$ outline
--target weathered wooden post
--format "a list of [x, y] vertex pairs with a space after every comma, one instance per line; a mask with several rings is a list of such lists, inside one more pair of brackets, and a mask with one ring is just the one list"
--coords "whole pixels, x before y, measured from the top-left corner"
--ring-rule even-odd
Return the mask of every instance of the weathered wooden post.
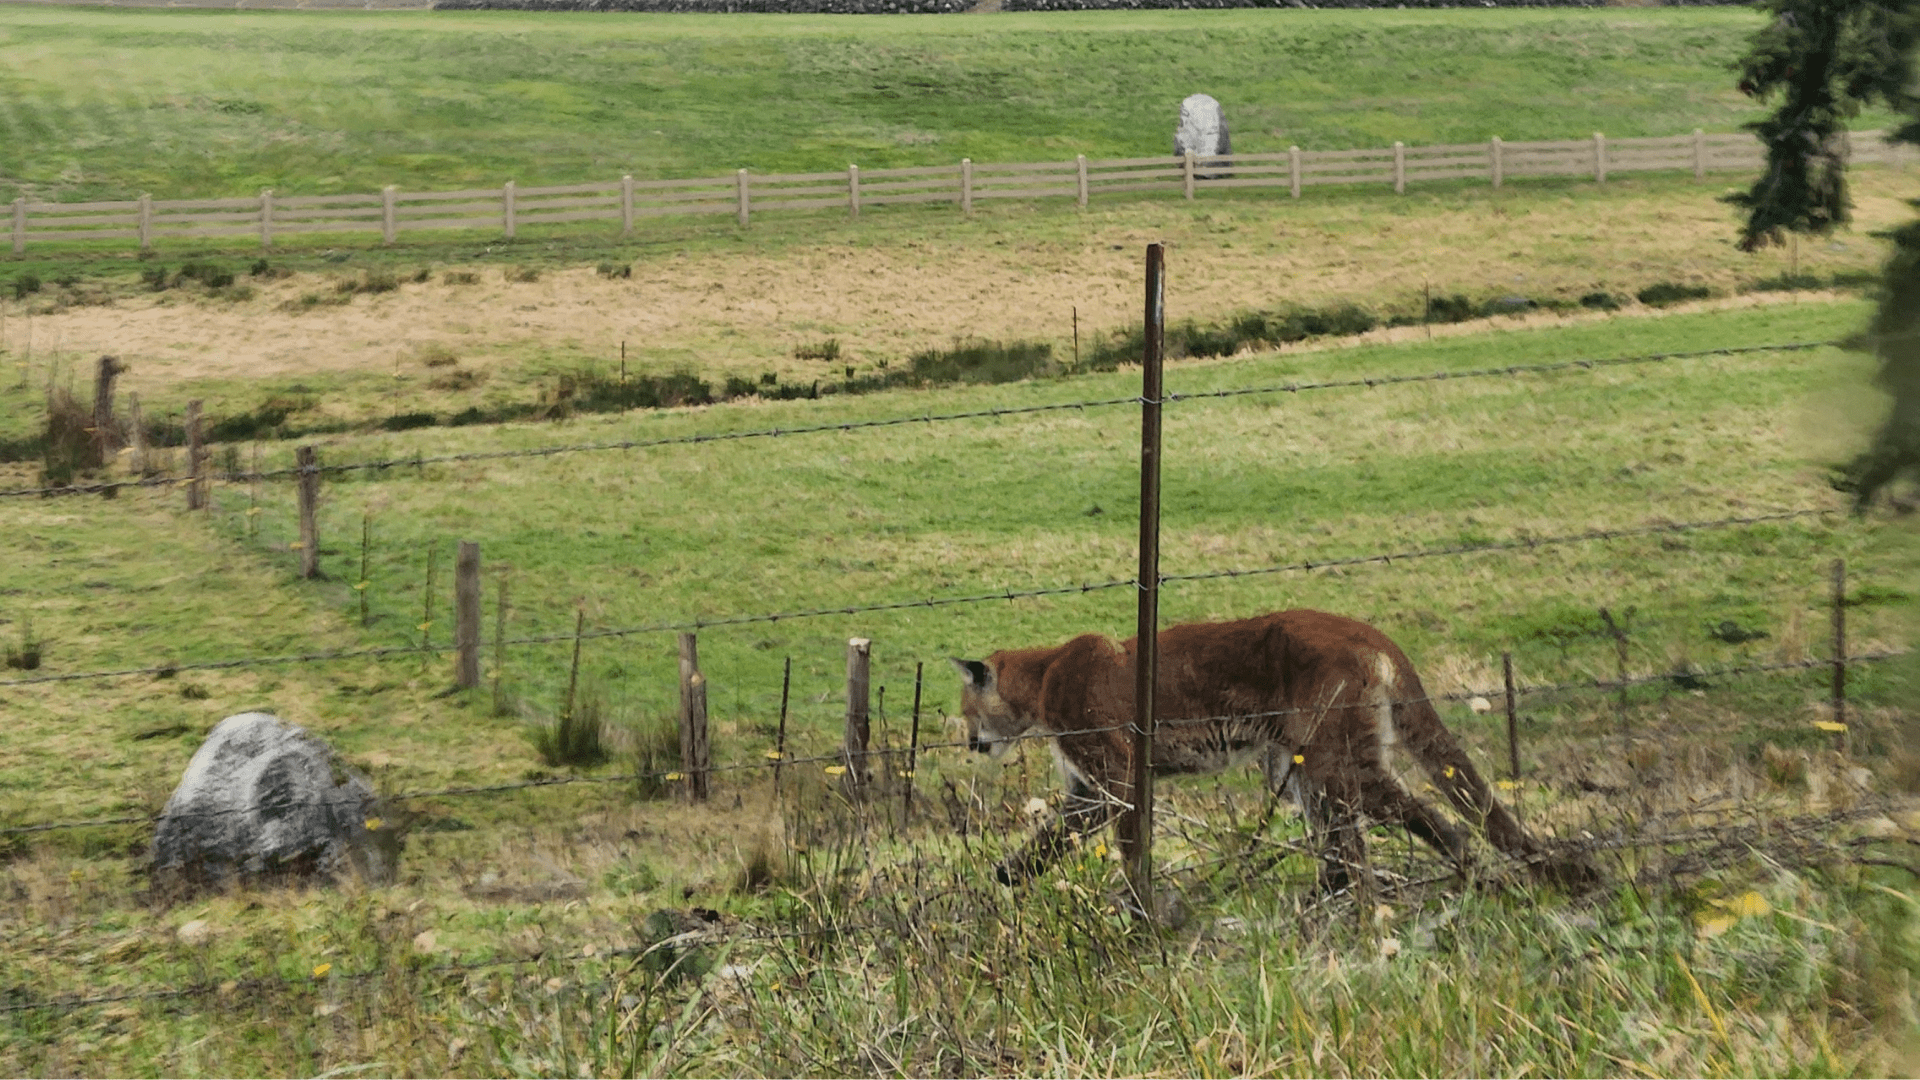
[[1297, 144], [1289, 147], [1291, 197], [1297, 199], [1301, 196], [1302, 180], [1302, 156], [1301, 151]]
[[1394, 157], [1393, 164], [1393, 171], [1394, 189], [1396, 194], [1404, 194], [1406, 178], [1405, 171], [1405, 147], [1403, 142], [1395, 141], [1393, 148]]
[[917, 766], [917, 756], [923, 681], [923, 663], [916, 662], [914, 693], [911, 719], [910, 736], [906, 767], [903, 773], [903, 823], [910, 821], [914, 789], [914, 779]]
[[152, 201], [150, 195], [143, 192], [139, 198], [137, 233], [139, 247], [142, 252], [151, 249]]
[[622, 175], [620, 202], [622, 229], [622, 238], [632, 235], [634, 223], [634, 199], [635, 183], [631, 174]]
[[12, 206], [12, 253], [18, 256], [24, 252], [27, 215], [27, 202], [24, 196], [14, 199]]
[[860, 180], [859, 166], [850, 163], [848, 167], [848, 181], [849, 217], [859, 218], [861, 209]]
[[1503, 142], [1500, 137], [1494, 136], [1489, 143], [1491, 186], [1495, 189], [1499, 189], [1503, 186], [1504, 176]]
[[1147, 247], [1144, 331], [1140, 468], [1140, 503], [1135, 708], [1132, 737], [1132, 786], [1130, 803], [1118, 823], [1119, 840], [1125, 857], [1128, 882], [1139, 910], [1152, 920], [1155, 913], [1151, 855], [1153, 820], [1152, 758], [1157, 684], [1157, 607], [1159, 576], [1159, 538], [1162, 368], [1164, 355], [1164, 247], [1159, 243]]
[[1503, 652], [1503, 673], [1510, 762], [1510, 775], [1517, 788], [1520, 781], [1520, 769], [1517, 727], [1517, 698], [1511, 652]]
[[1704, 181], [1706, 160], [1706, 143], [1703, 129], [1695, 128], [1692, 141], [1694, 177], [1697, 183]]
[[142, 411], [137, 393], [129, 393], [129, 440], [132, 452], [131, 468], [135, 475], [146, 476], [149, 465]]
[[740, 227], [745, 228], [749, 226], [751, 209], [750, 204], [750, 183], [748, 171], [744, 168], [737, 170], [736, 177], [737, 220]]
[[776, 739], [776, 746], [773, 756], [773, 785], [774, 797], [778, 797], [784, 765], [787, 722], [792, 663], [791, 657], [787, 657], [785, 661]]
[[307, 445], [296, 448], [296, 463], [298, 470], [297, 486], [299, 509], [300, 578], [313, 579], [320, 575], [318, 564], [319, 542], [317, 530], [317, 506], [320, 488], [320, 477], [315, 446]]
[[1188, 201], [1194, 200], [1195, 194], [1196, 177], [1195, 170], [1195, 155], [1190, 151], [1183, 154], [1182, 163], [1182, 176], [1184, 196]]
[[114, 385], [117, 375], [124, 369], [113, 356], [103, 356], [98, 359], [93, 405], [93, 420], [94, 436], [103, 466], [107, 464], [118, 446], [115, 428], [113, 403]]
[[846, 691], [847, 695], [843, 747], [848, 789], [856, 791], [864, 787], [870, 778], [868, 751], [870, 735], [869, 696], [870, 686], [870, 660], [871, 640], [864, 638], [849, 638], [847, 648]]
[[706, 682], [698, 667], [696, 635], [690, 631], [679, 634], [680, 706], [679, 720], [682, 770], [685, 775], [685, 798], [689, 803], [704, 802], [709, 798], [709, 756]]
[[1089, 178], [1087, 158], [1084, 154], [1078, 154], [1076, 158], [1077, 186], [1077, 204], [1080, 209], [1084, 209], [1088, 206], [1089, 194]]
[[258, 227], [261, 250], [265, 252], [271, 249], [274, 202], [272, 189], [262, 189], [259, 198], [259, 216]]
[[508, 240], [515, 239], [517, 228], [517, 204], [516, 182], [509, 179], [503, 186], [502, 193], [503, 233]]
[[1596, 131], [1593, 136], [1594, 164], [1595, 182], [1604, 183], [1607, 178], [1606, 145], [1604, 134]]
[[1844, 753], [1848, 745], [1846, 685], [1847, 665], [1845, 567], [1844, 559], [1834, 559], [1831, 570], [1832, 592], [1832, 688], [1831, 695], [1832, 719], [1837, 728], [1834, 732], [1835, 749]]
[[970, 216], [973, 208], [973, 164], [969, 158], [963, 158], [961, 162], [961, 207], [964, 215]]
[[477, 542], [459, 541], [456, 558], [454, 643], [456, 651], [455, 684], [461, 689], [476, 689], [480, 683], [480, 653], [482, 633], [481, 600], [481, 549]]
[[388, 185], [382, 188], [382, 224], [383, 244], [390, 246], [395, 243], [397, 232], [397, 188], [393, 185]]
[[185, 423], [188, 446], [188, 510], [204, 510], [208, 502], [206, 468], [208, 454], [204, 446], [202, 424], [202, 402], [196, 398], [186, 404]]

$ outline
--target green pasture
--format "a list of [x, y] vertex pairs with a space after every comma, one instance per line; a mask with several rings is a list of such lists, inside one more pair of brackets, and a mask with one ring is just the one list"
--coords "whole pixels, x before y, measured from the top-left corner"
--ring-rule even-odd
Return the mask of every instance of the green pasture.
[[1198, 90], [1224, 102], [1238, 150], [1251, 151], [1473, 141], [1674, 134], [1731, 130], [1759, 115], [1728, 71], [1760, 17], [1739, 7], [1554, 10], [1129, 12], [912, 18], [300, 11], [125, 10], [14, 5], [0, 10], [0, 198], [90, 199], [341, 192], [570, 182], [629, 174], [644, 178], [710, 175], [740, 167], [792, 171], [946, 163], [1145, 155], [1167, 151], [1178, 100]]
[[[291, 485], [221, 485], [205, 519], [187, 516], [177, 490], [8, 504], [15, 558], [0, 568], [0, 635], [44, 637], [47, 673], [422, 641], [449, 642], [453, 542], [482, 544], [491, 641], [501, 567], [511, 567], [507, 636], [569, 635], [581, 607], [592, 630], [1098, 583], [1134, 574], [1137, 410], [1110, 406], [1013, 417], [502, 461], [410, 466], [328, 477], [321, 507], [323, 581], [296, 582]], [[1816, 507], [1844, 509], [1824, 470], [1855, 447], [1873, 404], [1858, 355], [1823, 349], [1679, 360], [1652, 366], [1181, 402], [1168, 408], [1163, 572], [1180, 574]], [[1161, 603], [1167, 623], [1309, 606], [1350, 613], [1388, 629], [1441, 692], [1498, 686], [1500, 652], [1513, 651], [1524, 684], [1610, 677], [1617, 661], [1596, 610], [1608, 606], [1628, 630], [1636, 673], [1824, 656], [1828, 562], [1845, 556], [1867, 601], [1855, 611], [1854, 650], [1896, 646], [1912, 570], [1868, 520], [1836, 516], [1712, 532], [1170, 585]], [[209, 723], [242, 707], [269, 706], [323, 729], [352, 755], [375, 754], [399, 787], [516, 778], [535, 764], [521, 737], [523, 716], [492, 716], [490, 698], [440, 700], [448, 663], [410, 658], [0, 690], [14, 723], [0, 740], [8, 813], [122, 810], [156, 804]], [[795, 738], [825, 744], [837, 730], [847, 637], [871, 637], [890, 739], [901, 739], [915, 664], [927, 664], [929, 725], [956, 706], [946, 657], [1132, 630], [1132, 591], [1122, 588], [1039, 598], [715, 627], [699, 634], [722, 762], [756, 760], [769, 748], [785, 657], [793, 657]], [[1179, 366], [1168, 377], [1176, 391], [1837, 338], [1860, 323], [1863, 304], [1811, 304]], [[815, 402], [749, 403], [542, 424], [339, 437], [320, 446], [326, 463], [746, 430], [1119, 397], [1136, 392], [1137, 374], [1108, 375]], [[585, 643], [581, 677], [627, 722], [677, 707], [674, 634], [645, 633]], [[1717, 685], [1745, 742], [1818, 742], [1803, 706], [1820, 698], [1821, 674]], [[570, 645], [510, 648], [499, 677], [526, 716], [554, 715], [570, 678]], [[1605, 699], [1542, 700], [1542, 715], [1605, 717]], [[1709, 633], [1725, 621], [1768, 636], [1730, 645]], [[287, 466], [291, 449], [270, 444], [263, 465]], [[436, 549], [431, 615], [425, 580]], [[359, 627], [362, 579], [370, 624]], [[1667, 689], [1642, 698], [1666, 710]]]

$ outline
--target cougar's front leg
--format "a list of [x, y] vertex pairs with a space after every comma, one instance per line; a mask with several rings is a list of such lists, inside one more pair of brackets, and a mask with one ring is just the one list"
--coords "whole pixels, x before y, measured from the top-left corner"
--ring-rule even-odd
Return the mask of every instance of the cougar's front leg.
[[1071, 846], [1073, 837], [1089, 835], [1104, 826], [1113, 815], [1116, 803], [1076, 777], [1068, 784], [1066, 808], [1056, 821], [1040, 830], [1021, 850], [998, 865], [995, 872], [998, 882], [1007, 885], [1018, 885], [1046, 870]]

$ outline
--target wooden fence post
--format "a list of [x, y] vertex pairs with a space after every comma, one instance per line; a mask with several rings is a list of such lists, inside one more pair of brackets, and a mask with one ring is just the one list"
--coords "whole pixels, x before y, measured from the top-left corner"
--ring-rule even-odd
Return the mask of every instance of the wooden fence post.
[[634, 178], [628, 173], [621, 178], [621, 205], [622, 238], [628, 237], [632, 234], [634, 223]]
[[1595, 132], [1593, 136], [1594, 164], [1595, 182], [1604, 183], [1607, 178], [1606, 147], [1604, 133]]
[[1494, 189], [1502, 188], [1504, 177], [1503, 144], [1501, 137], [1495, 136], [1490, 141], [1490, 163], [1491, 185]]
[[961, 162], [961, 207], [964, 215], [970, 216], [972, 212], [973, 185], [972, 187], [973, 164], [969, 158], [963, 158]]
[[27, 215], [27, 204], [25, 196], [16, 197], [12, 205], [12, 253], [18, 256], [24, 252]]
[[1695, 128], [1693, 134], [1693, 161], [1694, 177], [1697, 183], [1703, 182], [1705, 177], [1706, 149], [1705, 137], [1703, 129]]
[[390, 246], [395, 243], [397, 231], [397, 188], [393, 185], [388, 185], [382, 188], [382, 223], [383, 243]]
[[750, 184], [748, 171], [743, 168], [736, 170], [737, 221], [740, 227], [744, 228], [748, 227], [750, 220]]
[[319, 577], [318, 557], [319, 551], [319, 539], [317, 531], [317, 507], [320, 485], [316, 448], [310, 445], [297, 447], [299, 526], [300, 562], [300, 578], [313, 579]]
[[118, 447], [115, 431], [113, 400], [115, 379], [122, 369], [115, 357], [103, 356], [98, 359], [93, 404], [93, 423], [95, 440], [104, 466]]
[[916, 662], [915, 682], [907, 763], [903, 775], [903, 824], [911, 818], [915, 774], [917, 766], [918, 734], [919, 730], [923, 680], [923, 663]]
[[706, 682], [698, 667], [696, 635], [690, 631], [679, 634], [679, 665], [681, 689], [680, 710], [680, 739], [683, 771], [686, 777], [685, 796], [688, 802], [705, 802], [709, 795], [709, 756]]
[[273, 213], [274, 206], [272, 189], [263, 189], [259, 197], [259, 233], [261, 249], [263, 252], [271, 250]]
[[1511, 652], [1503, 652], [1503, 671], [1510, 764], [1510, 775], [1517, 788], [1520, 781], [1520, 769], [1517, 726], [1517, 698]]
[[1301, 195], [1302, 181], [1302, 158], [1301, 151], [1297, 144], [1289, 147], [1291, 186], [1291, 196], [1297, 200]]
[[1393, 145], [1394, 159], [1393, 169], [1394, 189], [1396, 194], [1404, 194], [1405, 188], [1405, 147], [1403, 142], [1397, 141]]
[[853, 218], [858, 218], [861, 212], [860, 179], [859, 167], [855, 164], [850, 163], [848, 167], [848, 182], [849, 216]]
[[516, 181], [510, 180], [503, 185], [502, 194], [503, 231], [506, 239], [514, 239], [517, 231], [516, 196]]
[[1079, 208], [1083, 209], [1087, 208], [1089, 197], [1089, 178], [1087, 158], [1084, 154], [1078, 154], [1076, 158], [1077, 182], [1077, 203]]
[[775, 750], [773, 756], [773, 790], [776, 800], [779, 793], [784, 764], [787, 722], [792, 663], [790, 656], [785, 659]]
[[1832, 593], [1831, 625], [1832, 629], [1832, 721], [1841, 727], [1834, 732], [1835, 748], [1844, 754], [1848, 744], [1846, 685], [1847, 662], [1846, 619], [1846, 580], [1844, 559], [1835, 559], [1831, 569]]
[[870, 778], [868, 751], [870, 732], [869, 700], [871, 640], [864, 638], [849, 638], [847, 649], [846, 691], [847, 695], [843, 748], [848, 788], [856, 790], [863, 787]]
[[1131, 803], [1118, 822], [1118, 836], [1126, 862], [1127, 879], [1138, 909], [1151, 920], [1156, 912], [1152, 881], [1152, 836], [1154, 815], [1152, 777], [1153, 738], [1156, 724], [1158, 595], [1162, 369], [1164, 349], [1164, 247], [1158, 243], [1147, 247], [1144, 329], [1140, 469], [1139, 569], [1137, 575], [1137, 630], [1134, 715], [1132, 737]]
[[461, 689], [476, 689], [480, 683], [480, 653], [482, 633], [481, 602], [481, 554], [478, 542], [460, 541], [457, 548], [455, 578], [455, 614], [454, 641], [456, 652], [455, 685]]
[[129, 393], [129, 438], [133, 453], [130, 465], [135, 475], [145, 476], [148, 469], [148, 455], [142, 413], [137, 393]]
[[1182, 174], [1184, 197], [1190, 201], [1194, 199], [1196, 178], [1195, 173], [1195, 157], [1193, 153], [1187, 151], [1182, 157]]
[[200, 510], [205, 508], [207, 502], [206, 475], [207, 452], [204, 447], [202, 425], [202, 402], [196, 398], [186, 404], [185, 423], [188, 446], [188, 478], [187, 490], [189, 510]]
[[142, 193], [139, 198], [138, 223], [137, 227], [139, 248], [143, 251], [150, 250], [151, 242], [152, 202], [150, 195], [146, 193]]

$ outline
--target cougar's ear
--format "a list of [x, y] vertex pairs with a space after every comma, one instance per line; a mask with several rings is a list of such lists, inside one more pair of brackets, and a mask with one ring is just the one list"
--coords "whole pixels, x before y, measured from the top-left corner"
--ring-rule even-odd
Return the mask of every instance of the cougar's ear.
[[995, 676], [990, 666], [981, 661], [963, 659], [955, 657], [950, 659], [969, 687], [977, 691], [985, 691], [991, 689], [995, 682]]

